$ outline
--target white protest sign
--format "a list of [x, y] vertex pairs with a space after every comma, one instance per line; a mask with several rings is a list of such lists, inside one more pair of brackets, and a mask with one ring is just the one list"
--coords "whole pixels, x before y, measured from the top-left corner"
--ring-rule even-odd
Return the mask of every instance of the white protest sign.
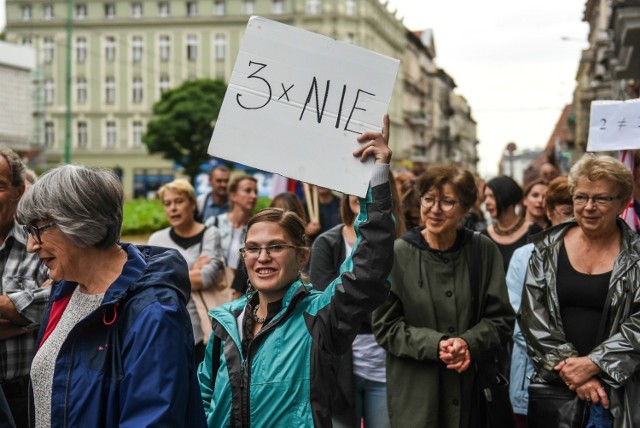
[[603, 151], [636, 149], [640, 149], [640, 99], [636, 99], [625, 101], [593, 101], [591, 105], [589, 135], [587, 149], [589, 151]]
[[250, 17], [208, 151], [210, 155], [354, 195], [365, 196], [373, 163], [372, 159], [364, 164], [351, 155], [358, 146], [357, 136], [364, 131], [381, 130], [384, 115], [388, 108], [400, 61], [346, 43], [260, 17]]

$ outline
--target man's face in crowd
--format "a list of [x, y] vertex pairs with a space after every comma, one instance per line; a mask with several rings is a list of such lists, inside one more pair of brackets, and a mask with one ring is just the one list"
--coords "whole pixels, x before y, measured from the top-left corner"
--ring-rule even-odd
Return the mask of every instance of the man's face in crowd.
[[0, 227], [5, 227], [13, 222], [16, 208], [22, 192], [22, 189], [14, 187], [12, 183], [12, 172], [8, 163], [4, 156], [0, 156]]
[[221, 198], [227, 198], [227, 189], [229, 181], [230, 173], [225, 171], [219, 170], [214, 170], [210, 177], [210, 184], [213, 190], [214, 194]]

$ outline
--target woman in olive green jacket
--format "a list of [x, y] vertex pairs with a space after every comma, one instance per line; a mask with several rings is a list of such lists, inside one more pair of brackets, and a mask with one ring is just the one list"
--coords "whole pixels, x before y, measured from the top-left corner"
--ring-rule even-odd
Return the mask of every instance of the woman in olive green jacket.
[[[496, 246], [487, 238], [481, 235], [479, 243], [480, 253], [478, 266], [472, 275], [479, 275], [479, 290], [475, 293], [471, 290], [470, 269], [472, 232], [460, 227], [463, 218], [476, 199], [477, 191], [473, 177], [469, 172], [450, 165], [431, 167], [416, 183], [421, 199], [421, 217], [427, 226], [422, 230], [414, 229], [396, 241], [391, 293], [388, 299], [373, 314], [373, 327], [377, 340], [387, 351], [387, 382], [389, 414], [393, 427], [476, 427], [485, 426], [477, 411], [477, 394], [473, 392], [477, 361], [488, 356], [511, 336], [515, 317], [509, 302], [501, 256]], [[477, 323], [473, 319], [473, 295], [478, 295], [484, 308]]]

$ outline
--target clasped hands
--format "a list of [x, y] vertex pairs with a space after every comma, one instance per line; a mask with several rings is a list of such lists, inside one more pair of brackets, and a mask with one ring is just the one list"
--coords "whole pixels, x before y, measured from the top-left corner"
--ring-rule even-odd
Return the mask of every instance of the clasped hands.
[[554, 367], [570, 390], [575, 391], [580, 399], [593, 402], [595, 404], [601, 403], [604, 408], [609, 408], [609, 401], [605, 389], [595, 375], [601, 372], [600, 368], [587, 357], [571, 357], [564, 360]]
[[439, 343], [439, 349], [438, 356], [441, 361], [446, 364], [447, 369], [455, 370], [458, 373], [462, 373], [467, 370], [471, 362], [470, 354], [468, 345], [464, 339], [458, 337], [454, 338], [443, 339]]

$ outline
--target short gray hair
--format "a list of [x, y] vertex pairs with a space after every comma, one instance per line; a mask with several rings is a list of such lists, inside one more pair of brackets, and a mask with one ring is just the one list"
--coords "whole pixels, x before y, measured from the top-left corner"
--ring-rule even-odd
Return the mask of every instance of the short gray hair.
[[24, 195], [18, 205], [17, 212], [17, 221], [22, 224], [30, 224], [36, 221], [50, 219], [55, 222], [61, 231], [77, 246], [83, 248], [89, 247], [106, 248], [119, 241], [123, 217], [123, 192], [121, 182], [111, 170], [71, 165], [65, 165], [53, 169], [44, 174]]
[[620, 161], [610, 156], [599, 156], [592, 153], [586, 153], [574, 164], [569, 173], [568, 178], [569, 191], [573, 196], [576, 185], [579, 179], [584, 177], [593, 182], [600, 179], [605, 179], [614, 183], [618, 188], [618, 195], [615, 195], [622, 200], [628, 200], [633, 192], [633, 175]]
[[19, 187], [24, 185], [24, 172], [25, 168], [24, 164], [18, 154], [17, 154], [11, 149], [4, 144], [0, 144], [0, 156], [5, 158], [10, 168], [12, 176], [11, 179], [11, 184], [15, 187]]

